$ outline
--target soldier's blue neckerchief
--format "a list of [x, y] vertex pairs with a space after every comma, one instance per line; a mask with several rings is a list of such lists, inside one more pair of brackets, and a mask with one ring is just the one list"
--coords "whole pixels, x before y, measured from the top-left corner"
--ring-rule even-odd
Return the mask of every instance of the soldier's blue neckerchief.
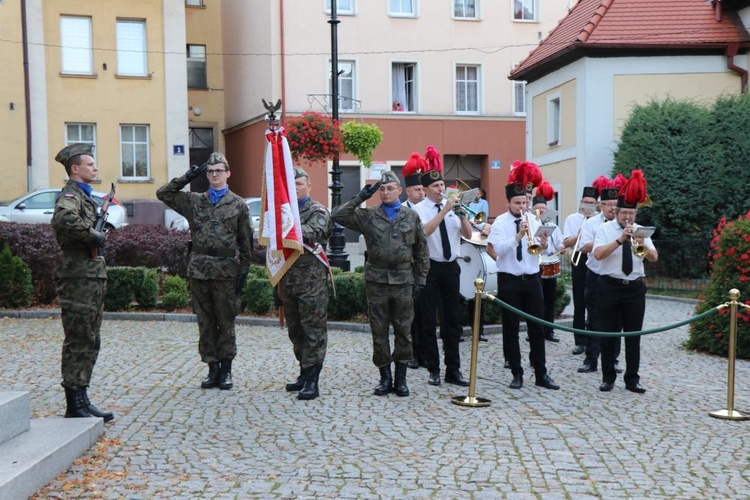
[[303, 199], [298, 201], [298, 207], [300, 208], [311, 198], [308, 196]]
[[391, 222], [395, 219], [401, 205], [401, 201], [397, 199], [397, 201], [391, 204], [382, 203], [382, 206], [386, 214], [389, 218]]
[[74, 181], [86, 194], [90, 199], [91, 196], [91, 192], [92, 194], [93, 187], [85, 183], [78, 181]]
[[217, 190], [213, 188], [209, 188], [209, 197], [212, 204], [216, 205], [226, 193], [228, 191], [228, 187], [223, 188], [225, 189]]

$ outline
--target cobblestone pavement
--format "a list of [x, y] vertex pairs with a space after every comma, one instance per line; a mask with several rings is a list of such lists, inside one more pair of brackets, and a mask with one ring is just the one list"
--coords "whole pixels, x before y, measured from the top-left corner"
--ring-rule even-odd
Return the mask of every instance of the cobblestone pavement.
[[[106, 427], [104, 440], [111, 440], [107, 456], [96, 466], [101, 474], [85, 475], [84, 465], [75, 466], [48, 486], [45, 497], [164, 498], [400, 498], [746, 498], [750, 487], [750, 423], [713, 419], [707, 412], [726, 408], [727, 360], [688, 352], [680, 347], [687, 336], [687, 327], [642, 338], [641, 382], [649, 391], [641, 396], [626, 391], [620, 376], [612, 393], [598, 392], [601, 373], [577, 374], [582, 357], [571, 355], [572, 335], [559, 331], [560, 344], [546, 343], [551, 376], [563, 387], [559, 392], [536, 388], [528, 370], [522, 390], [509, 390], [510, 373], [504, 369], [499, 335], [479, 345], [476, 395], [493, 401], [489, 408], [469, 408], [450, 404], [451, 396], [467, 394], [467, 389], [446, 384], [429, 387], [426, 370], [409, 370], [410, 398], [372, 396], [378, 373], [371, 362], [371, 341], [368, 333], [331, 330], [328, 357], [321, 376], [321, 398], [303, 403], [283, 388], [297, 373], [286, 332], [277, 326], [238, 326], [239, 355], [234, 364], [235, 388], [229, 391], [201, 390], [198, 385], [206, 370], [197, 355], [197, 327], [194, 323], [104, 321], [103, 347], [89, 394], [95, 404], [117, 412], [117, 418]], [[58, 381], [62, 329], [58, 319], [6, 319], [0, 321], [0, 377], [4, 390], [30, 390], [34, 416], [63, 416], [64, 397]], [[682, 320], [692, 315], [692, 304], [648, 299], [646, 329]], [[735, 409], [750, 411], [750, 362], [737, 361]], [[470, 341], [460, 344], [465, 376], [469, 375]]]

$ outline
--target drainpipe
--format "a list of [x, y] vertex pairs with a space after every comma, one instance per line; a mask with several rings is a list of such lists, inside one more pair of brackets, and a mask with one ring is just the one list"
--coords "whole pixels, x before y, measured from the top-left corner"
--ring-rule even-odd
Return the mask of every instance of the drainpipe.
[[26, 0], [21, 0], [21, 15], [22, 37], [23, 58], [24, 78], [25, 119], [26, 132], [27, 178], [27, 191], [31, 191], [33, 186], [32, 175], [32, 144], [31, 121], [30, 98], [29, 67], [27, 29], [26, 6]]
[[715, 10], [715, 19], [717, 22], [721, 22], [723, 17], [722, 6], [721, 0], [712, 0], [712, 5], [714, 6]]
[[280, 18], [280, 56], [281, 96], [282, 104], [280, 121], [283, 126], [286, 106], [285, 91], [285, 51], [284, 8], [284, 0], [279, 0]]
[[734, 64], [734, 58], [737, 54], [739, 49], [739, 43], [734, 42], [729, 44], [728, 44], [725, 52], [727, 57], [727, 68], [732, 71], [733, 71], [739, 75], [741, 79], [741, 93], [747, 93], [748, 83], [748, 71]]

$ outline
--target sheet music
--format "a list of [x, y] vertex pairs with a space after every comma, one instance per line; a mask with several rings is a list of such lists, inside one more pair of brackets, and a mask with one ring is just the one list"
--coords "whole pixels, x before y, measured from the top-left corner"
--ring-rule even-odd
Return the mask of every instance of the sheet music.
[[552, 235], [557, 228], [554, 226], [547, 226], [541, 225], [537, 230], [535, 234], [535, 238], [540, 236], [544, 234], [548, 237]]
[[633, 236], [643, 236], [644, 238], [648, 238], [652, 236], [654, 233], [656, 228], [651, 226], [641, 226], [636, 228], [633, 234]]

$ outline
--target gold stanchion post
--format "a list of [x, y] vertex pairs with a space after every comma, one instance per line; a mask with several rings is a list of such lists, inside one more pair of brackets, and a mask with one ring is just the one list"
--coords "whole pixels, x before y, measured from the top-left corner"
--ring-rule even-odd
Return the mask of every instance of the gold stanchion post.
[[481, 310], [482, 290], [484, 286], [484, 281], [478, 277], [474, 282], [476, 290], [475, 295], [475, 303], [473, 327], [472, 338], [472, 346], [470, 368], [469, 389], [469, 393], [467, 397], [461, 396], [456, 396], [452, 398], [452, 403], [460, 406], [479, 407], [486, 407], [490, 406], [491, 400], [477, 397], [475, 397], [475, 390], [477, 374], [477, 364], [479, 337], [479, 330], [481, 314]]
[[[750, 419], [750, 415], [734, 410], [734, 385], [735, 373], [736, 341], [737, 319], [739, 290], [735, 289], [730, 289], [729, 294], [731, 300], [728, 304], [730, 308], [730, 323], [728, 361], [727, 407], [725, 409], [713, 411], [709, 413], [710, 417], [732, 420], [746, 420]], [[747, 307], [743, 303], [742, 307]], [[725, 308], [728, 305], [724, 304]]]

